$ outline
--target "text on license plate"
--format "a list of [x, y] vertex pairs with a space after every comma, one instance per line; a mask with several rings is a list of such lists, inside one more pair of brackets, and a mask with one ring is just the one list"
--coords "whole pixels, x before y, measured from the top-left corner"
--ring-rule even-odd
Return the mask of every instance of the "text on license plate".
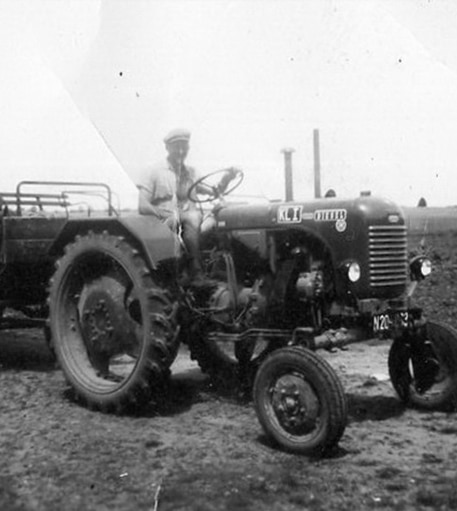
[[387, 331], [391, 329], [394, 325], [406, 327], [408, 326], [408, 321], [409, 317], [408, 312], [399, 312], [395, 313], [389, 313], [374, 315], [373, 318], [373, 331], [378, 332]]

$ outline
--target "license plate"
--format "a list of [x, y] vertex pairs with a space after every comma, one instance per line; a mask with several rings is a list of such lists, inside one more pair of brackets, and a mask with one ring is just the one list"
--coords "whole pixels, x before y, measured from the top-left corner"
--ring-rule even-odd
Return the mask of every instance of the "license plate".
[[373, 332], [385, 332], [391, 330], [393, 326], [402, 327], [408, 327], [409, 313], [407, 312], [396, 312], [390, 313], [378, 314], [373, 316]]

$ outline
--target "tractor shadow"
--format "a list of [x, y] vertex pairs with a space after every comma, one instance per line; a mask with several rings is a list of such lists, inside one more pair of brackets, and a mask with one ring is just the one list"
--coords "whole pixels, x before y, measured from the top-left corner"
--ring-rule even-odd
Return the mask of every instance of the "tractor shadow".
[[43, 372], [50, 372], [56, 370], [56, 362], [54, 356], [49, 349], [46, 343], [42, 329], [31, 328], [27, 329], [0, 330], [0, 370], [23, 370]]
[[190, 409], [194, 404], [201, 403], [230, 402], [241, 404], [245, 404], [248, 399], [239, 386], [233, 383], [226, 385], [217, 385], [197, 367], [185, 369], [173, 374], [160, 391], [156, 395], [148, 406], [137, 412], [142, 417], [153, 417], [158, 415], [166, 417], [170, 417], [178, 415]]
[[231, 380], [222, 385], [214, 383], [209, 376], [203, 373], [197, 363], [192, 360], [186, 346], [182, 346], [175, 361], [171, 367], [171, 376], [162, 388], [158, 390], [150, 404], [145, 408], [138, 410], [138, 414], [143, 417], [164, 416], [174, 416], [190, 409], [193, 405], [199, 403], [224, 402], [246, 403], [246, 397], [238, 381]]
[[367, 395], [351, 393], [346, 395], [348, 402], [348, 414], [349, 422], [381, 421], [400, 416], [404, 413], [406, 407], [399, 399], [394, 396], [378, 395]]
[[[187, 367], [173, 374], [163, 391], [148, 407], [141, 412], [142, 416], [152, 416], [156, 415], [173, 416], [189, 409], [196, 403], [209, 402], [230, 402], [242, 405], [252, 404], [252, 389], [247, 387], [243, 388], [239, 383], [233, 381], [224, 386], [214, 384], [208, 376], [202, 373], [198, 367]], [[371, 389], [369, 393], [362, 392], [347, 392], [346, 396], [348, 404], [348, 422], [353, 423], [369, 421], [382, 421], [401, 416], [407, 408], [393, 393], [387, 392], [385, 388], [375, 390]], [[269, 444], [268, 439], [263, 439], [264, 443]]]

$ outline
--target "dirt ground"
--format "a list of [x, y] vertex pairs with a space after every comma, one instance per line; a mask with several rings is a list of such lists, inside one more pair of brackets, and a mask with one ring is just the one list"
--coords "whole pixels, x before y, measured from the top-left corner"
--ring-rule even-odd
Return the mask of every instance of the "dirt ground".
[[[387, 375], [388, 341], [370, 341], [333, 354], [324, 354], [342, 379], [349, 401], [349, 423], [337, 449], [329, 458], [317, 459], [283, 453], [270, 444], [261, 432], [252, 404], [216, 393], [196, 366], [189, 363], [184, 350], [173, 367], [173, 377], [167, 401], [157, 409], [150, 407], [137, 416], [117, 417], [89, 411], [70, 401], [62, 373], [54, 367], [40, 330], [0, 331], [0, 510], [199, 510], [347, 510], [383, 509], [406, 510], [429, 509], [457, 509], [457, 417], [455, 413], [425, 412], [405, 408], [395, 395]], [[457, 299], [457, 260], [454, 254], [455, 237], [449, 235], [428, 241], [426, 247], [437, 268], [417, 294], [417, 300], [429, 316], [457, 327], [456, 309]], [[411, 240], [413, 249], [419, 240]]]

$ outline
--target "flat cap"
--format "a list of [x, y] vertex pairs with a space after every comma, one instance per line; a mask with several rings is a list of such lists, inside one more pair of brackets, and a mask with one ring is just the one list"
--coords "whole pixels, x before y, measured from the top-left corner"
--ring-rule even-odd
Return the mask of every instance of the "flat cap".
[[189, 130], [181, 128], [176, 128], [178, 129], [174, 129], [167, 134], [164, 138], [165, 145], [166, 144], [167, 144], [175, 142], [181, 140], [189, 141], [191, 134]]

